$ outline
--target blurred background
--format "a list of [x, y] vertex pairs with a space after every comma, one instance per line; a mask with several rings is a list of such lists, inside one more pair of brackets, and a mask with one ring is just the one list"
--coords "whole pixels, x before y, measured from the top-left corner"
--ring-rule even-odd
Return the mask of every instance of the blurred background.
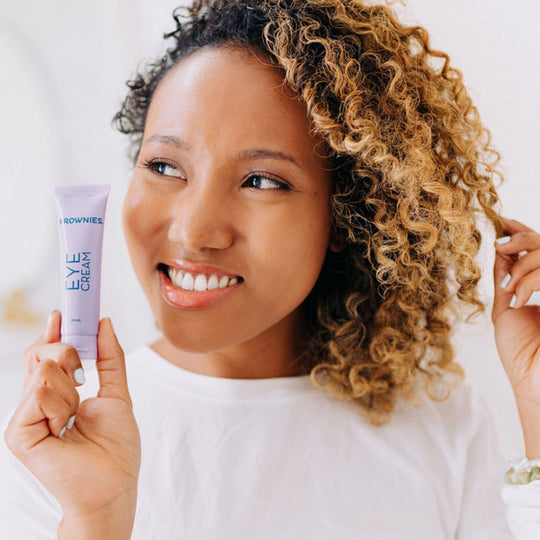
[[[126, 138], [111, 127], [111, 119], [120, 106], [125, 90], [124, 82], [134, 74], [137, 64], [163, 52], [162, 33], [174, 29], [171, 13], [179, 0], [96, 0], [84, 3], [61, 0], [14, 2], [0, 1], [0, 239], [2, 250], [0, 269], [0, 417], [15, 407], [22, 388], [22, 352], [40, 334], [51, 309], [60, 306], [57, 229], [53, 185], [111, 183], [104, 242], [101, 317], [110, 316], [125, 352], [156, 339], [158, 330], [131, 268], [121, 229], [120, 210], [131, 172], [126, 153]], [[504, 214], [540, 229], [540, 218], [535, 204], [540, 200], [540, 184], [534, 164], [540, 148], [540, 44], [536, 23], [540, 17], [540, 4], [535, 0], [433, 0], [408, 0], [393, 7], [407, 24], [422, 24], [430, 33], [432, 47], [450, 53], [452, 65], [462, 70], [470, 94], [503, 157], [499, 167], [507, 180], [500, 190]], [[456, 329], [455, 348], [469, 380], [489, 404], [507, 458], [523, 454], [523, 442], [511, 389], [498, 359], [488, 312], [484, 315]], [[480, 259], [485, 274], [481, 286], [482, 297], [489, 302], [492, 295], [491, 267], [493, 260], [492, 237], [488, 232]]]

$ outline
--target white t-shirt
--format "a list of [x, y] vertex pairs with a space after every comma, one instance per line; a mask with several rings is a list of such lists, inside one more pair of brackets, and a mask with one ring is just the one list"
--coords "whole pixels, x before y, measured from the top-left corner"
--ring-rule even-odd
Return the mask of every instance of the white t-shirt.
[[[443, 540], [510, 540], [501, 491], [507, 460], [500, 454], [487, 407], [464, 383], [448, 400], [438, 403], [424, 397], [420, 409], [402, 401], [397, 405], [391, 423], [380, 428], [369, 425], [354, 402], [338, 400], [313, 387], [308, 376], [250, 380], [226, 379], [201, 375], [176, 367], [145, 345], [127, 355], [128, 383], [142, 440], [142, 460], [133, 540]], [[56, 500], [8, 450], [2, 437], [0, 444], [0, 539], [38, 540], [55, 538], [62, 511]], [[512, 513], [513, 527], [533, 527], [534, 515], [527, 514], [527, 506], [536, 501], [540, 509], [539, 480], [528, 486], [506, 486], [504, 493]], [[81, 399], [96, 394], [97, 374], [87, 365], [87, 383], [81, 388]], [[521, 528], [519, 539], [540, 538], [540, 524], [528, 535]]]

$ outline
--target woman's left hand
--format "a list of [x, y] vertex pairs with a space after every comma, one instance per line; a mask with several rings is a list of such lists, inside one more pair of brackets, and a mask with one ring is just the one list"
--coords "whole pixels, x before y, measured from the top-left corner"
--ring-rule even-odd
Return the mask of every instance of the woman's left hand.
[[[540, 458], [540, 307], [535, 305], [525, 305], [534, 291], [540, 291], [540, 234], [516, 220], [505, 220], [507, 235], [495, 242], [496, 254], [494, 269], [495, 291], [492, 318], [495, 330], [495, 338], [499, 355], [514, 392], [523, 429], [528, 458]], [[512, 258], [503, 257], [504, 253]]]

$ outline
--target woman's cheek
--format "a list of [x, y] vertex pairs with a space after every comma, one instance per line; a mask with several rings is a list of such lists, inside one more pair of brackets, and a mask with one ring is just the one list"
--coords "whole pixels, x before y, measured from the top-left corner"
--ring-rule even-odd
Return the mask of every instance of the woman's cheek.
[[148, 263], [148, 259], [153, 258], [156, 247], [153, 243], [161, 226], [157, 221], [164, 215], [160, 209], [156, 208], [151, 196], [144, 187], [133, 179], [126, 194], [122, 209], [122, 222], [125, 240], [135, 272], [140, 277]]
[[134, 238], [137, 234], [138, 225], [135, 217], [141, 205], [141, 201], [135, 197], [133, 185], [133, 180], [132, 180], [125, 197], [122, 208], [122, 223], [124, 235], [129, 249], [131, 251]]
[[153, 235], [160, 227], [159, 219], [164, 216], [164, 209], [159, 206], [158, 201], [146, 187], [144, 182], [135, 177], [131, 182], [125, 197], [122, 212], [124, 233], [127, 240], [135, 240], [144, 241], [146, 236], [150, 234]]
[[306, 214], [299, 213], [290, 213], [297, 218], [288, 222], [284, 219], [279, 221], [279, 229], [274, 236], [273, 241], [269, 242], [266, 260], [272, 261], [274, 268], [275, 283], [272, 285], [277, 288], [285, 281], [292, 290], [297, 287], [300, 295], [307, 295], [315, 283], [319, 275], [328, 247], [329, 236], [328, 227], [313, 224], [309, 219], [303, 219], [299, 217]]

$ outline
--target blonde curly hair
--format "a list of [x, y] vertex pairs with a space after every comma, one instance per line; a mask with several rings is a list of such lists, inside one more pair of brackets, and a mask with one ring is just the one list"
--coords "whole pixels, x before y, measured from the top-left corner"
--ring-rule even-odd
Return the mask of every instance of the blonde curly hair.
[[[451, 66], [448, 54], [430, 48], [428, 33], [422, 26], [403, 26], [387, 4], [373, 5], [357, 0], [195, 0], [191, 6], [173, 11], [177, 29], [164, 36], [175, 41], [164, 57], [151, 63], [128, 84], [129, 92], [115, 119], [118, 130], [130, 134], [136, 157], [142, 137], [147, 111], [155, 89], [167, 71], [181, 59], [203, 46], [248, 48], [262, 51], [283, 73], [284, 81], [305, 101], [314, 132], [325, 140], [333, 170], [335, 186], [331, 201], [334, 225], [347, 244], [342, 253], [329, 252], [315, 287], [304, 302], [311, 330], [299, 365], [317, 387], [337, 397], [356, 401], [374, 425], [388, 422], [399, 394], [412, 402], [421, 387], [432, 399], [444, 399], [450, 392], [447, 374], [463, 375], [450, 341], [452, 315], [458, 305], [469, 306], [474, 313], [485, 309], [476, 291], [481, 272], [475, 260], [482, 240], [476, 217], [482, 213], [494, 225], [497, 236], [503, 233], [503, 223], [496, 209], [498, 202], [494, 179], [503, 177], [494, 168], [500, 159], [466, 90], [461, 72]], [[446, 385], [447, 391], [440, 395], [440, 384]]]

